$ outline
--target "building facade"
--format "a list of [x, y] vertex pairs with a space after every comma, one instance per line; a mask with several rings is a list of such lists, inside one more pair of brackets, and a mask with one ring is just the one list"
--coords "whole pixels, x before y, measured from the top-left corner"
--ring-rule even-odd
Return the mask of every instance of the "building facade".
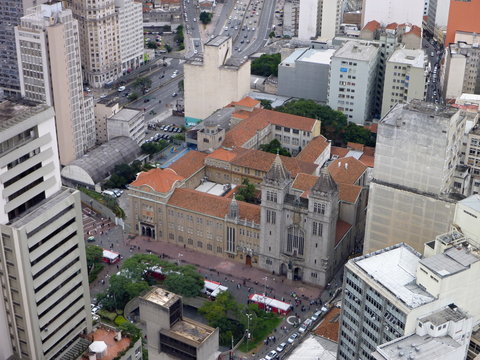
[[143, 111], [124, 107], [124, 108], [106, 120], [106, 124], [108, 137], [108, 140], [121, 136], [129, 137], [135, 141], [139, 145], [143, 144], [146, 130]]
[[395, 1], [389, 2], [381, 0], [363, 0], [362, 15], [362, 26], [363, 26], [370, 21], [375, 20], [385, 25], [392, 23], [406, 23], [422, 27], [424, 5], [424, 1], [410, 0], [402, 2], [397, 2]]
[[318, 36], [324, 39], [332, 39], [338, 33], [342, 17], [342, 1], [338, 0], [331, 1], [323, 0], [301, 0], [299, 9], [298, 32], [299, 39], [304, 40], [310, 40]]
[[445, 41], [445, 46], [455, 42], [455, 37], [457, 32], [462, 31], [460, 32], [480, 33], [480, 24], [477, 20], [476, 14], [480, 11], [480, 0], [463, 1], [455, 0], [450, 0], [450, 4], [448, 16], [447, 31]]
[[370, 189], [364, 252], [368, 253], [401, 242], [407, 243], [418, 251], [422, 251], [425, 242], [439, 234], [447, 231], [453, 219], [453, 214], [456, 197], [448, 195], [452, 192], [456, 165], [460, 164], [463, 137], [467, 115], [459, 109], [448, 107], [441, 107], [418, 100], [413, 100], [407, 104], [397, 104], [379, 123], [375, 156], [375, 166]]
[[143, 64], [144, 60], [143, 20], [142, 4], [133, 0], [115, 0], [115, 6], [118, 17], [118, 29], [119, 47], [121, 62], [121, 70], [123, 74], [134, 69]]
[[71, 7], [74, 17], [78, 20], [79, 26], [81, 50], [81, 61], [83, 69], [84, 81], [93, 87], [99, 87], [117, 80], [121, 73], [122, 57], [119, 45], [120, 41], [119, 34], [118, 16], [115, 6], [115, 0], [72, 0]]
[[27, 10], [27, 15], [21, 18], [20, 25], [15, 28], [17, 54], [19, 62], [21, 93], [24, 98], [38, 102], [42, 102], [55, 107], [60, 158], [61, 164], [65, 165], [78, 158], [95, 145], [95, 125], [93, 111], [93, 99], [84, 96], [83, 89], [82, 71], [80, 61], [80, 49], [78, 23], [72, 16], [71, 10], [62, 9], [62, 3], [58, 2], [47, 5], [41, 5]]
[[184, 69], [185, 116], [187, 123], [195, 123], [206, 118], [218, 109], [227, 105], [231, 102], [241, 100], [250, 90], [250, 60], [230, 58], [233, 51], [232, 38], [225, 36], [217, 36], [206, 43], [204, 48], [203, 61], [195, 58], [185, 64]]
[[372, 117], [375, 103], [377, 74], [377, 67], [379, 60], [379, 49], [371, 44], [364, 44], [353, 41], [349, 41], [334, 53], [331, 59], [328, 96], [328, 104], [331, 108], [342, 112], [347, 116], [348, 120], [359, 124], [363, 124]]
[[0, 157], [0, 190], [2, 194], [0, 218], [0, 261], [2, 289], [2, 299], [0, 306], [0, 355], [12, 355], [16, 358], [51, 359], [67, 354], [72, 347], [81, 342], [79, 335], [91, 332], [91, 314], [80, 198], [78, 191], [61, 187], [53, 108], [43, 105], [34, 106], [5, 102], [0, 104], [0, 134], [2, 139]]
[[383, 117], [395, 104], [408, 102], [413, 99], [424, 100], [426, 89], [426, 69], [425, 52], [421, 49], [416, 50], [402, 49], [398, 49], [391, 55], [386, 64], [384, 85], [383, 88], [382, 111], [381, 116]]

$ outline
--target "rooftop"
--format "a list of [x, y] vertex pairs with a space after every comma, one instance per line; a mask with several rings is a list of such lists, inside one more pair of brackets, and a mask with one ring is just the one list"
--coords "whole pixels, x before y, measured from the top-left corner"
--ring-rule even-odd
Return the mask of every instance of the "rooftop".
[[474, 263], [479, 262], [480, 250], [472, 248], [470, 244], [465, 246], [460, 245], [458, 246], [454, 246], [446, 250], [442, 253], [420, 260], [420, 264], [421, 264], [432, 271], [439, 276], [443, 278], [466, 270]]
[[169, 333], [172, 334], [172, 333], [184, 339], [187, 339], [190, 344], [194, 346], [203, 343], [211, 334], [215, 332], [214, 328], [208, 326], [187, 318], [185, 318], [181, 321], [179, 321], [170, 329]]
[[[6, 101], [0, 102], [0, 131], [3, 131], [31, 117], [49, 109], [50, 107], [45, 104], [35, 104], [23, 101], [21, 102], [13, 102], [8, 100]], [[51, 111], [52, 115], [53, 118], [53, 111]]]
[[188, 178], [204, 167], [204, 161], [207, 155], [206, 153], [195, 151], [190, 151], [172, 164], [168, 167], [177, 173], [180, 177]]
[[353, 157], [347, 157], [345, 158], [340, 158], [333, 161], [328, 167], [329, 171], [336, 183], [343, 183], [354, 184], [363, 174], [367, 168], [362, 162], [358, 160]]
[[453, 322], [457, 322], [468, 317], [464, 312], [459, 309], [459, 308], [452, 304], [452, 306], [448, 306], [433, 313], [424, 317], [420, 318], [419, 321], [423, 323], [431, 323], [435, 326], [439, 326], [451, 321]]
[[286, 359], [291, 360], [314, 360], [335, 360], [337, 351], [337, 344], [334, 342], [324, 338], [318, 336], [312, 335], [308, 335], [304, 341], [300, 342], [296, 348], [290, 353]]
[[373, 45], [368, 45], [362, 44], [358, 42], [352, 41], [348, 41], [340, 48], [335, 52], [334, 57], [337, 58], [342, 58], [350, 60], [365, 61], [372, 61], [376, 57], [378, 52], [378, 48]]
[[328, 312], [318, 326], [314, 331], [315, 334], [323, 337], [338, 343], [339, 327], [339, 322], [341, 310], [340, 308], [334, 307]]
[[474, 210], [480, 212], [480, 194], [474, 194], [458, 202], [464, 206], [469, 207]]
[[423, 49], [397, 49], [393, 53], [388, 60], [388, 62], [391, 62], [404, 64], [419, 68], [424, 68], [425, 62], [425, 53]]
[[228, 36], [219, 35], [217, 36], [205, 43], [205, 46], [213, 46], [217, 47], [221, 45], [225, 42], [231, 37]]
[[124, 108], [118, 112], [111, 117], [110, 119], [112, 119], [122, 121], [128, 121], [142, 113], [141, 111], [129, 108]]
[[130, 338], [123, 336], [120, 341], [115, 340], [116, 331], [114, 329], [103, 327], [99, 327], [89, 335], [91, 336], [93, 341], [103, 341], [107, 346], [106, 351], [102, 357], [102, 360], [112, 360], [118, 357], [124, 351], [129, 348], [131, 342]]
[[167, 308], [169, 307], [179, 299], [180, 299], [180, 296], [176, 295], [175, 293], [169, 292], [161, 288], [155, 287], [142, 297], [145, 300]]
[[314, 163], [320, 155], [328, 148], [330, 144], [324, 136], [320, 135], [312, 139], [302, 150], [296, 157], [300, 160]]
[[376, 283], [387, 290], [410, 308], [415, 308], [430, 302], [434, 300], [434, 297], [419, 287], [416, 283], [416, 271], [422, 256], [412, 248], [404, 243], [401, 243], [394, 246], [383, 249], [376, 252], [353, 259], [349, 261], [357, 266]]
[[322, 49], [300, 48], [302, 49], [297, 49], [280, 64], [282, 66], [289, 66], [294, 65], [296, 61], [300, 61], [312, 63], [322, 64], [329, 65], [332, 57], [336, 50], [337, 49]]
[[142, 172], [137, 176], [136, 180], [131, 183], [130, 186], [135, 187], [142, 187], [146, 186], [156, 192], [165, 193], [169, 191], [177, 181], [181, 181], [185, 178], [176, 173], [173, 169], [168, 168], [164, 169], [155, 168], [146, 172]]

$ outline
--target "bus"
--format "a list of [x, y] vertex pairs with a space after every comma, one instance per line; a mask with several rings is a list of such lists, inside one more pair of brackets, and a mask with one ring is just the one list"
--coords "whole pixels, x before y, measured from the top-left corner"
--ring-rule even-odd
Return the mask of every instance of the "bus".
[[120, 261], [120, 254], [109, 250], [103, 249], [103, 253], [102, 260], [106, 263], [110, 264], [114, 264]]
[[202, 292], [208, 296], [213, 300], [217, 297], [220, 292], [228, 291], [228, 287], [224, 286], [219, 282], [204, 279], [204, 287], [202, 291]]
[[266, 296], [262, 294], [255, 293], [249, 296], [249, 303], [254, 303], [258, 305], [262, 309], [266, 311], [270, 311], [282, 315], [287, 315], [291, 309], [291, 304]]

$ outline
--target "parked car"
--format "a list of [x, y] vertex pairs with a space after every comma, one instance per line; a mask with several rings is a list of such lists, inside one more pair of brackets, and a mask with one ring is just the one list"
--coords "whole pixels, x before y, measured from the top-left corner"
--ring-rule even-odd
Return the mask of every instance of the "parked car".
[[121, 92], [125, 90], [127, 88], [125, 86], [121, 86], [118, 88], [118, 92]]
[[176, 97], [178, 95], [175, 91], [172, 95], [172, 97]]
[[300, 335], [296, 332], [294, 333], [288, 338], [287, 342], [290, 344], [292, 344], [299, 336]]
[[284, 343], [279, 344], [276, 349], [276, 351], [280, 353], [281, 352], [286, 348], [287, 344], [288, 343], [282, 342]]
[[304, 333], [307, 329], [307, 326], [304, 324], [302, 324], [298, 330], [300, 333]]
[[278, 353], [275, 351], [273, 350], [269, 352], [265, 357], [266, 360], [272, 360], [277, 358]]

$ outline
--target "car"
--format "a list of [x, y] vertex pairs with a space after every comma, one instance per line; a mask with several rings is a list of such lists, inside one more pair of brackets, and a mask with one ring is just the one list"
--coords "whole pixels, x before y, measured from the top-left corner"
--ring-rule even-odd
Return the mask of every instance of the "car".
[[316, 312], [312, 315], [310, 319], [313, 321], [315, 321], [321, 316], [322, 312], [323, 311], [318, 311]]
[[147, 103], [151, 100], [147, 98], [145, 100], [144, 98], [144, 103]]
[[100, 97], [102, 99], [107, 97], [107, 94], [101, 94]]
[[194, 52], [194, 54], [198, 54], [198, 50], [195, 49]]
[[193, 18], [193, 21], [196, 22], [197, 21], [196, 18]]
[[94, 236], [90, 236], [87, 238], [87, 242], [95, 242], [96, 240]]
[[177, 75], [178, 74], [174, 73], [171, 75], [171, 78], [175, 78]]
[[123, 95], [125, 97], [127, 97], [131, 94], [129, 92], [125, 92]]
[[92, 309], [91, 310], [92, 314], [96, 314], [100, 309], [98, 306], [94, 306], [90, 308]]
[[94, 321], [98, 321], [100, 319], [99, 315], [95, 314], [92, 314], [92, 320]]
[[278, 353], [274, 350], [273, 350], [269, 352], [265, 357], [266, 360], [272, 360], [277, 358]]
[[248, 36], [248, 34], [246, 34], [245, 33], [244, 38], [247, 38]]
[[287, 342], [290, 344], [292, 344], [299, 336], [300, 335], [296, 332], [294, 333], [288, 338]]
[[279, 344], [276, 349], [276, 351], [280, 353], [281, 352], [286, 348], [287, 344], [288, 343], [282, 342], [284, 343]]
[[304, 333], [307, 329], [307, 326], [304, 324], [302, 324], [298, 330], [300, 333]]
[[181, 128], [177, 128], [176, 131], [177, 133], [181, 133], [182, 131], [182, 129]]
[[251, 42], [249, 41], [251, 40], [247, 39], [247, 44]]
[[228, 31], [228, 26], [225, 26], [224, 29], [226, 31]]
[[312, 323], [313, 321], [310, 319], [306, 319], [303, 324], [304, 325], [308, 328]]
[[173, 94], [172, 92], [172, 97], [176, 97], [178, 95], [175, 91]]
[[243, 38], [240, 42], [242, 45], [244, 42]]
[[118, 92], [122, 92], [127, 88], [125, 86], [121, 86], [118, 88]]

